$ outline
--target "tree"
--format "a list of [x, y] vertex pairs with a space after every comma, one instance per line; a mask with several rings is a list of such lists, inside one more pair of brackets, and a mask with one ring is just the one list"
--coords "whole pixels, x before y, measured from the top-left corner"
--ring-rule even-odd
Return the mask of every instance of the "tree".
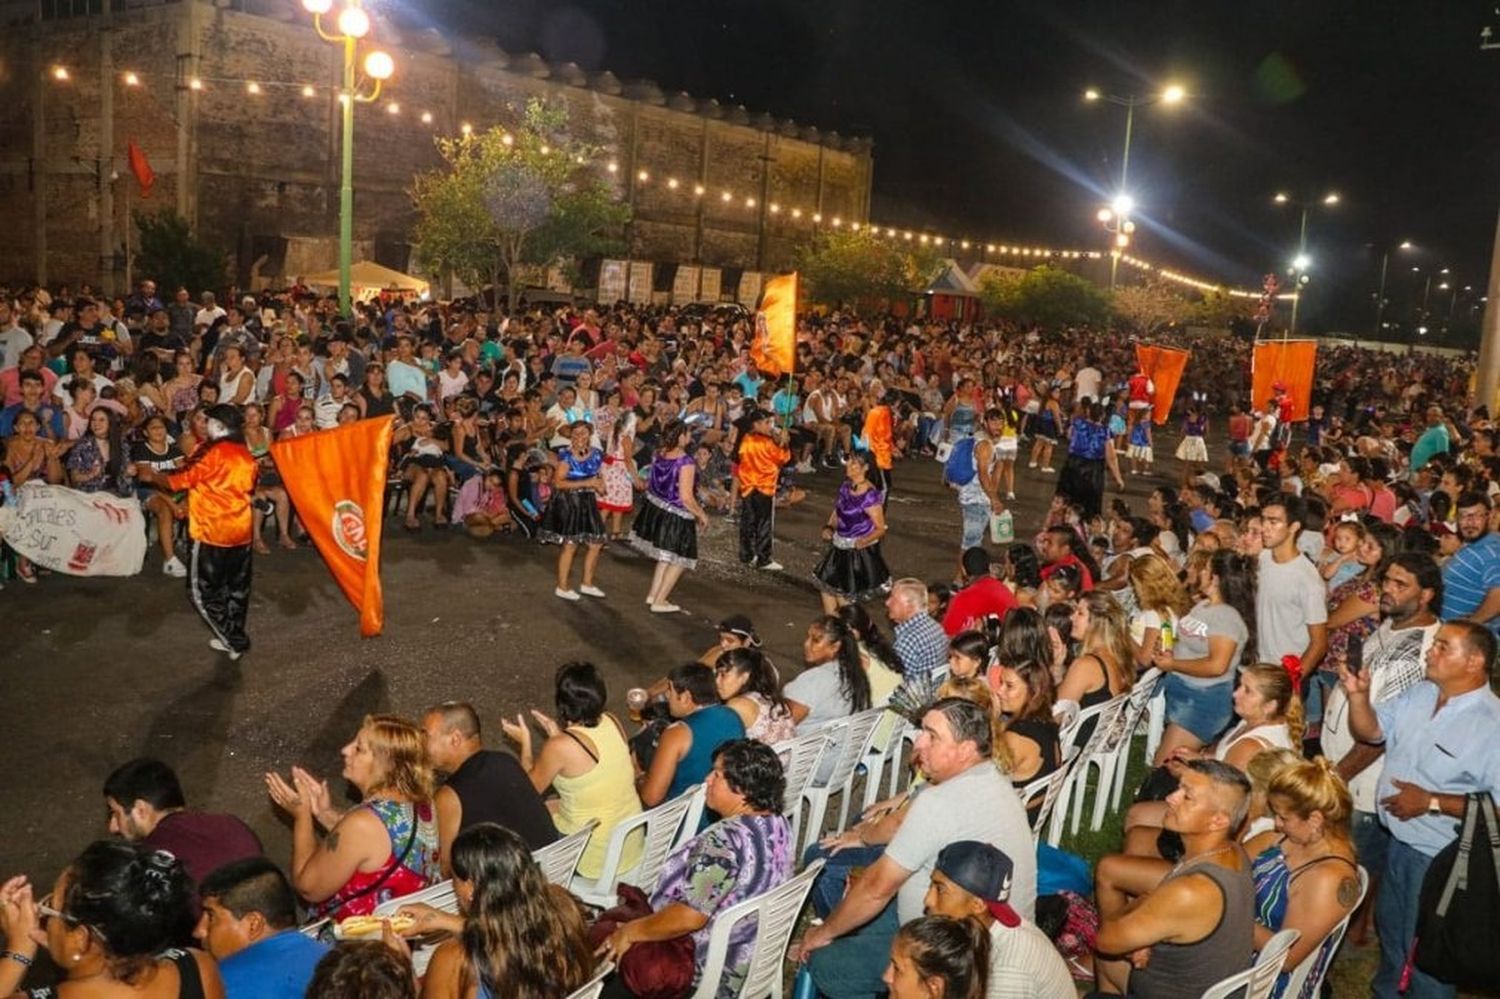
[[980, 297], [988, 314], [1025, 324], [1056, 328], [1068, 326], [1101, 326], [1109, 319], [1110, 303], [1107, 294], [1087, 280], [1049, 265], [1043, 265], [1021, 275], [986, 274], [980, 284]]
[[860, 231], [832, 230], [821, 233], [812, 242], [799, 247], [794, 265], [801, 276], [808, 300], [832, 306], [878, 306], [906, 298], [931, 278], [940, 261], [937, 252], [927, 247], [904, 248], [866, 228]]
[[1228, 329], [1235, 320], [1247, 318], [1253, 313], [1256, 303], [1255, 299], [1239, 298], [1222, 291], [1209, 291], [1192, 307], [1187, 321], [1192, 325], [1207, 327], [1213, 329]]
[[169, 300], [176, 288], [183, 287], [194, 293], [221, 288], [225, 281], [227, 265], [224, 253], [195, 237], [187, 220], [169, 210], [154, 214], [136, 215], [135, 222], [139, 236], [133, 264], [137, 274], [151, 277], [162, 291], [163, 298]]
[[1117, 322], [1140, 335], [1149, 335], [1168, 325], [1186, 322], [1192, 314], [1193, 304], [1175, 289], [1159, 281], [1151, 281], [1144, 284], [1121, 286], [1114, 291], [1112, 298], [1113, 313]]
[[566, 110], [532, 99], [513, 130], [496, 126], [483, 133], [436, 141], [446, 166], [416, 177], [411, 193], [418, 217], [413, 232], [420, 262], [432, 272], [450, 273], [473, 287], [506, 283], [510, 310], [514, 313], [526, 271], [565, 263], [574, 258], [603, 254], [620, 248], [617, 233], [629, 219], [629, 207], [619, 201], [612, 184], [597, 171], [601, 150], [568, 134]]

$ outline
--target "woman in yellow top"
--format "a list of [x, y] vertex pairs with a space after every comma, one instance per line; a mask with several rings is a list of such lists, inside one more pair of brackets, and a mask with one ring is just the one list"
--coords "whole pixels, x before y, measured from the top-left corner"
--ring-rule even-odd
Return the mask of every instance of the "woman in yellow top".
[[[530, 712], [547, 737], [538, 755], [533, 753], [531, 729], [522, 716], [501, 723], [506, 734], [518, 743], [521, 763], [539, 793], [554, 788], [558, 795], [553, 818], [558, 831], [567, 836], [595, 819], [599, 821], [576, 870], [588, 879], [600, 876], [611, 833], [617, 823], [643, 811], [634, 782], [634, 770], [624, 731], [616, 718], [604, 710], [608, 691], [594, 664], [576, 661], [562, 664], [555, 677], [556, 721], [537, 710]], [[632, 868], [640, 857], [644, 833], [638, 831], [626, 840], [620, 870]]]

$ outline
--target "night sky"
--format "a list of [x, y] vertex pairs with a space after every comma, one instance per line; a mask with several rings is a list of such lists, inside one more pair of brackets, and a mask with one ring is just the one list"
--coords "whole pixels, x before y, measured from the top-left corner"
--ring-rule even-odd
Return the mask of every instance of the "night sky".
[[[1123, 96], [1181, 82], [1192, 96], [1184, 105], [1138, 110], [1129, 168], [1139, 230], [1134, 253], [1204, 278], [1257, 287], [1262, 273], [1285, 267], [1296, 249], [1298, 212], [1270, 202], [1277, 190], [1312, 199], [1337, 190], [1341, 205], [1315, 211], [1308, 225], [1315, 280], [1303, 311], [1312, 327], [1366, 333], [1372, 326], [1381, 250], [1409, 238], [1418, 251], [1391, 254], [1387, 319], [1408, 320], [1427, 272], [1451, 267], [1461, 319], [1484, 291], [1500, 193], [1500, 51], [1479, 51], [1479, 29], [1500, 22], [1494, 5], [1463, 0], [1363, 0], [1359, 3], [1101, 0], [1022, 3], [899, 0], [409, 0], [452, 29], [495, 34], [503, 48], [659, 82], [662, 86], [875, 140], [875, 220], [980, 241], [1107, 248], [1094, 212], [1117, 191], [1125, 109], [1081, 100], [1087, 86]], [[1436, 278], [1428, 307], [1440, 322], [1451, 302]]]

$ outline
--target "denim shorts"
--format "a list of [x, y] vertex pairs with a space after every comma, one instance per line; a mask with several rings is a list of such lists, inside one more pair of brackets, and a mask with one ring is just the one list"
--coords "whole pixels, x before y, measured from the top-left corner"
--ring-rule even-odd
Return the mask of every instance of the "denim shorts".
[[1179, 674], [1169, 673], [1164, 681], [1166, 723], [1182, 727], [1207, 746], [1226, 729], [1234, 718], [1232, 696], [1234, 685], [1232, 676], [1224, 681], [1207, 688], [1190, 685]]
[[1354, 810], [1351, 817], [1351, 836], [1360, 864], [1374, 877], [1384, 870], [1391, 834], [1381, 823], [1376, 813]]
[[963, 526], [961, 548], [965, 549], [982, 546], [985, 531], [989, 523], [990, 506], [987, 502], [983, 504], [960, 504]]

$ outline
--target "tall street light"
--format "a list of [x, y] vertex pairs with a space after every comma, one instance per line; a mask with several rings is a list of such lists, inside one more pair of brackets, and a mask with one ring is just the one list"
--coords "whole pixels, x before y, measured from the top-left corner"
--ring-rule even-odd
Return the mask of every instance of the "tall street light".
[[1168, 106], [1180, 104], [1188, 94], [1181, 85], [1172, 84], [1155, 93], [1119, 96], [1105, 93], [1091, 87], [1084, 92], [1084, 99], [1089, 102], [1102, 101], [1126, 108], [1126, 119], [1119, 188], [1110, 206], [1099, 211], [1098, 218], [1115, 237], [1111, 255], [1110, 288], [1114, 289], [1119, 258], [1131, 241], [1134, 225], [1130, 217], [1134, 207], [1134, 201], [1128, 190], [1128, 174], [1135, 108], [1162, 102]]
[[[1379, 283], [1376, 300], [1375, 322], [1373, 336], [1377, 340], [1381, 338], [1383, 311], [1386, 304], [1385, 292], [1387, 272], [1390, 252], [1388, 247], [1382, 254]], [[1415, 248], [1410, 240], [1404, 240], [1395, 248], [1404, 251], [1409, 251]]]
[[1311, 209], [1318, 206], [1331, 207], [1338, 205], [1342, 199], [1337, 192], [1329, 192], [1320, 198], [1298, 200], [1283, 192], [1278, 192], [1273, 198], [1274, 204], [1284, 205], [1290, 204], [1300, 208], [1300, 219], [1298, 249], [1292, 265], [1292, 274], [1297, 286], [1293, 301], [1288, 333], [1295, 333], [1301, 295], [1309, 281], [1308, 270], [1311, 265], [1306, 243], [1308, 217]]
[[369, 15], [360, 6], [360, 0], [347, 0], [348, 4], [340, 10], [335, 21], [336, 33], [325, 31], [321, 18], [332, 10], [332, 0], [303, 0], [303, 7], [314, 15], [314, 27], [323, 40], [343, 46], [342, 80], [338, 95], [342, 117], [339, 262], [340, 283], [339, 292], [341, 314], [352, 315], [351, 275], [352, 261], [353, 197], [352, 189], [354, 110], [355, 102], [372, 102], [378, 99], [382, 83], [394, 73], [394, 61], [390, 55], [377, 49], [367, 53], [363, 65], [364, 73], [374, 84], [371, 93], [364, 95], [359, 92], [360, 81], [356, 78], [357, 48], [359, 41], [369, 33], [371, 26]]

